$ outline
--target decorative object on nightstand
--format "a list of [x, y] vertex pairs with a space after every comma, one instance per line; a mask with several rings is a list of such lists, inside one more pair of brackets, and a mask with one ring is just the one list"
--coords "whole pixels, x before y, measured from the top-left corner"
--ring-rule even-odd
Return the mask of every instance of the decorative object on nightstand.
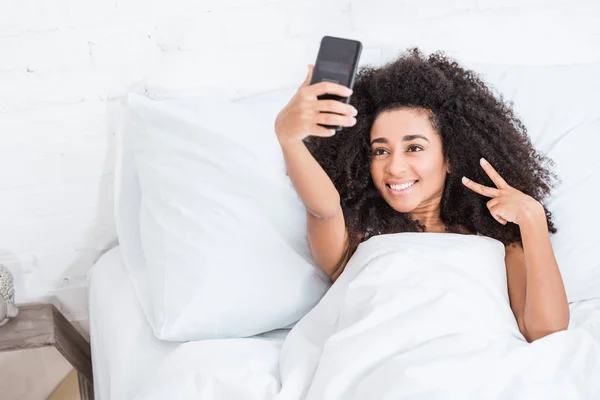
[[89, 400], [94, 398], [92, 369], [90, 344], [58, 310], [53, 304], [27, 304], [20, 306], [19, 313], [6, 324], [0, 328], [0, 351], [6, 351], [28, 349], [50, 346], [54, 346], [77, 371], [80, 395], [81, 400]]
[[0, 326], [4, 325], [12, 318], [16, 317], [18, 314], [18, 309], [14, 301], [14, 289], [12, 273], [4, 266], [0, 264]]

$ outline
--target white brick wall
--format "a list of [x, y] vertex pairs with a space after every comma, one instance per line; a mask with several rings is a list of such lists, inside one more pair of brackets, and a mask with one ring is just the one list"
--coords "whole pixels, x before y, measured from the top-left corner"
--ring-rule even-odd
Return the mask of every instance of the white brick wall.
[[594, 0], [218, 0], [206, 1], [188, 0], [3, 0], [0, 7], [0, 260], [15, 273], [19, 303], [54, 296], [71, 319], [86, 319], [85, 276], [91, 265], [105, 249], [114, 245], [116, 237], [113, 219], [114, 108], [132, 82], [141, 82], [171, 90], [219, 86], [228, 91], [242, 95], [301, 83], [305, 76], [307, 63], [314, 63], [320, 38], [325, 34], [360, 39], [364, 45], [362, 64], [383, 62], [409, 46], [417, 45], [426, 51], [441, 49], [462, 60], [530, 65], [600, 62], [600, 1]]

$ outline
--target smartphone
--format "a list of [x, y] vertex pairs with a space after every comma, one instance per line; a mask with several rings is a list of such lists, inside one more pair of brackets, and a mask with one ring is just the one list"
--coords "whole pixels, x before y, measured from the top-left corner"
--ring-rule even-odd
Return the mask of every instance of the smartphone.
[[[321, 41], [316, 61], [313, 70], [311, 84], [327, 81], [333, 82], [347, 87], [352, 89], [362, 49], [362, 44], [360, 41], [330, 36], [324, 36]], [[333, 99], [349, 104], [350, 97], [342, 97], [337, 95], [325, 94], [317, 97], [319, 100], [324, 99]], [[335, 126], [320, 124], [319, 125], [329, 129], [341, 130], [343, 126]]]

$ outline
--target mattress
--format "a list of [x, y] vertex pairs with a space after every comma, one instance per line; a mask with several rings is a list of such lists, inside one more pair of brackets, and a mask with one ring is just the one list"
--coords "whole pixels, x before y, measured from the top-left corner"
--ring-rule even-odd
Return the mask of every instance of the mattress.
[[119, 246], [106, 252], [96, 263], [89, 274], [89, 313], [95, 395], [96, 400], [130, 400], [153, 386], [152, 382], [165, 374], [173, 376], [173, 369], [181, 368], [183, 373], [203, 374], [209, 379], [217, 379], [219, 373], [227, 371], [228, 376], [254, 376], [253, 388], [260, 391], [279, 391], [278, 363], [279, 351], [290, 329], [277, 330], [249, 338], [209, 340], [182, 343], [163, 341], [156, 338], [145, 318], [122, 260]]

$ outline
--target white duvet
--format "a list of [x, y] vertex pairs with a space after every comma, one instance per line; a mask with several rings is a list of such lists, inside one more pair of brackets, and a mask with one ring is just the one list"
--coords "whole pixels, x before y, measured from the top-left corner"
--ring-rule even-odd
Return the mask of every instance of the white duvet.
[[[288, 334], [282, 346], [245, 339], [236, 339], [236, 346], [220, 346], [220, 356], [232, 360], [228, 368], [209, 369], [205, 366], [212, 360], [198, 353], [191, 361], [189, 353], [179, 362], [171, 359], [172, 368], [165, 368], [137, 399], [154, 399], [169, 393], [170, 399], [243, 399], [272, 400], [329, 399], [600, 399], [600, 309], [597, 301], [583, 302], [572, 309], [569, 330], [553, 334], [529, 344], [520, 333], [509, 304], [503, 243], [484, 236], [437, 233], [399, 233], [376, 236], [360, 244], [344, 272], [318, 304]], [[258, 346], [264, 346], [264, 357]]]

